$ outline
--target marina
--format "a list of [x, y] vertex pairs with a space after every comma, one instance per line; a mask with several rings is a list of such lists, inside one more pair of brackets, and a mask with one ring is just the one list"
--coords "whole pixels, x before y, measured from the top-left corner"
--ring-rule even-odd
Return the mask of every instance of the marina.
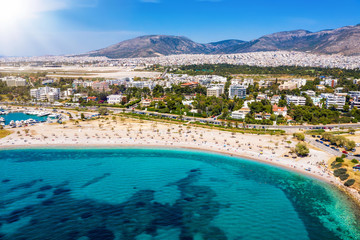
[[38, 111], [30, 111], [22, 112], [10, 111], [5, 114], [3, 114], [0, 118], [0, 123], [3, 127], [8, 126], [12, 128], [19, 127], [21, 127], [31, 125], [42, 122], [50, 121], [53, 119], [59, 119], [61, 116], [58, 114], [48, 112]]

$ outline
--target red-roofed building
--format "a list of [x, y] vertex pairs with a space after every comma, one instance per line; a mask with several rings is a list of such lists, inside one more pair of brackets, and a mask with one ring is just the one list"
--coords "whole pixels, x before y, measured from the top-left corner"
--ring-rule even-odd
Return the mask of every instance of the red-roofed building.
[[200, 84], [197, 82], [187, 82], [189, 83], [185, 83], [181, 84], [181, 87], [187, 87], [194, 88], [198, 86]]
[[287, 114], [287, 109], [288, 111], [287, 107], [279, 107], [275, 104], [274, 106], [273, 104], [273, 113], [276, 115], [281, 115], [285, 117]]
[[157, 102], [166, 100], [165, 99], [165, 97], [161, 97], [163, 98], [153, 98], [152, 101]]
[[97, 101], [98, 100], [97, 97], [87, 97], [87, 102], [92, 101]]

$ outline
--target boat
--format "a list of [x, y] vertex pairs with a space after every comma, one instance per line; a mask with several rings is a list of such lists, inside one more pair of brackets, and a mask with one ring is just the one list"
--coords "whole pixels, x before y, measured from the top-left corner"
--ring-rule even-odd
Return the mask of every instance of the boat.
[[51, 114], [47, 116], [50, 118], [58, 118], [59, 116], [59, 114]]
[[25, 123], [28, 124], [32, 124], [37, 123], [37, 121], [33, 119], [32, 119], [25, 120]]
[[5, 122], [5, 119], [2, 117], [0, 117], [0, 122]]
[[44, 112], [39, 112], [41, 113], [37, 114], [38, 117], [42, 117], [50, 115], [50, 113]]
[[13, 128], [16, 127], [14, 120], [11, 120], [9, 124], [9, 126]]

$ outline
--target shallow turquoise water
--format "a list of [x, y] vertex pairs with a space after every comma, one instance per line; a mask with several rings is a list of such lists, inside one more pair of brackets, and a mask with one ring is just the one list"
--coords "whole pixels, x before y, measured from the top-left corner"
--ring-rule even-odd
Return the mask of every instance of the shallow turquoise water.
[[39, 117], [35, 115], [28, 115], [23, 113], [17, 112], [13, 112], [15, 113], [10, 113], [6, 115], [1, 115], [5, 120], [5, 124], [8, 125], [12, 120], [14, 121], [18, 121], [32, 119], [40, 121], [43, 121], [47, 119], [47, 117]]
[[278, 168], [246, 160], [209, 153], [191, 151], [136, 149], [85, 149], [79, 150], [40, 149], [36, 150], [0, 150], [0, 239], [134, 239], [138, 240], [153, 239], [295, 239], [360, 239], [360, 224], [349, 201], [335, 189], [325, 183]]

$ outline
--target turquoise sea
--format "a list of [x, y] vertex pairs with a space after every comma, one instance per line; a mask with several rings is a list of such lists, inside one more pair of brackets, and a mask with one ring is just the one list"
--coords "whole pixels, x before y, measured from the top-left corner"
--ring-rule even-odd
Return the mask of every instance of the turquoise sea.
[[8, 125], [12, 120], [14, 121], [18, 121], [32, 119], [39, 121], [44, 121], [48, 118], [46, 117], [39, 117], [35, 115], [29, 115], [19, 112], [13, 112], [15, 113], [11, 113], [4, 115], [0, 115], [1, 118], [2, 116], [5, 120], [5, 124]]
[[279, 168], [239, 158], [195, 151], [155, 149], [25, 149], [21, 150], [0, 150], [0, 240], [36, 240], [40, 239], [63, 240], [106, 240], [110, 239], [143, 240], [170, 240], [174, 239], [189, 240], [210, 239], [214, 240], [291, 239], [297, 240], [308, 239], [330, 240], [335, 239], [360, 239], [360, 223], [353, 205], [345, 196], [328, 184]]

